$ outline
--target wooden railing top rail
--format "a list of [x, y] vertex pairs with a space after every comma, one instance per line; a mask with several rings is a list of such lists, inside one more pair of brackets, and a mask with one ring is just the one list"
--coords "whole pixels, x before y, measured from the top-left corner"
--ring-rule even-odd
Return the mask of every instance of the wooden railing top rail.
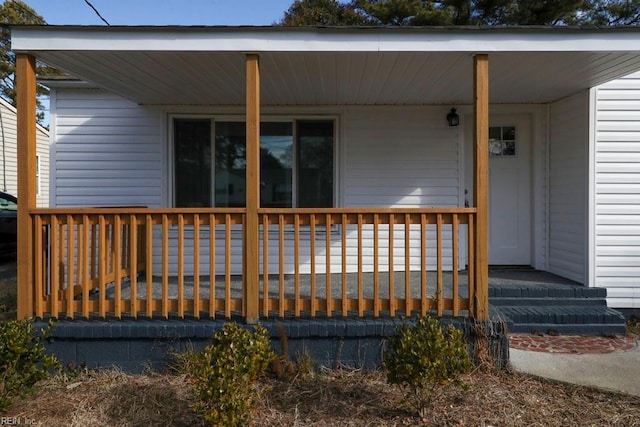
[[38, 208], [32, 209], [28, 212], [33, 215], [77, 215], [84, 214], [88, 215], [141, 214], [168, 214], [172, 215], [179, 214], [246, 214], [246, 208], [149, 208], [137, 207], [133, 208], [123, 207], [70, 207], [68, 208]]
[[[156, 208], [134, 207], [68, 207], [66, 208], [36, 208], [29, 210], [30, 214], [72, 215], [83, 214], [92, 215], [107, 214], [242, 214], [246, 213], [246, 208]], [[376, 214], [415, 214], [419, 213], [436, 214], [465, 214], [476, 213], [476, 208], [448, 207], [404, 208], [354, 207], [346, 208], [260, 208], [257, 213], [262, 214], [355, 214], [361, 213]]]
[[288, 215], [295, 214], [357, 214], [361, 213], [374, 214], [453, 214], [467, 214], [476, 213], [476, 208], [444, 207], [408, 208], [390, 208], [368, 207], [347, 207], [345, 208], [260, 208], [257, 213], [270, 215], [277, 214], [284, 214]]

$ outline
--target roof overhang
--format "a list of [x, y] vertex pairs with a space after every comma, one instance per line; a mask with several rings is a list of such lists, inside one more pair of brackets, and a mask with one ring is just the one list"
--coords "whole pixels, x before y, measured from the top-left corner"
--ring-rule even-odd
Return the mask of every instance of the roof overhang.
[[472, 57], [478, 53], [489, 53], [490, 75], [490, 99], [492, 103], [549, 103], [640, 69], [640, 28], [581, 29], [569, 28], [467, 28], [302, 28], [280, 27], [111, 27], [28, 26], [12, 28], [12, 47], [15, 52], [28, 53], [76, 78], [109, 90], [142, 104], [239, 105], [244, 104], [244, 54], [259, 53], [261, 60], [262, 103], [266, 105], [470, 104], [472, 95]]

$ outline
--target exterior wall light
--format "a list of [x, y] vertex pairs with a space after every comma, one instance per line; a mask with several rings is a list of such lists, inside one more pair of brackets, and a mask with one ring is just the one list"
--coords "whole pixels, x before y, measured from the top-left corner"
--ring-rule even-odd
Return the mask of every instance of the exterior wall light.
[[451, 108], [450, 112], [447, 114], [446, 118], [449, 125], [450, 126], [454, 127], [459, 125], [460, 121], [459, 115], [456, 112], [456, 108]]

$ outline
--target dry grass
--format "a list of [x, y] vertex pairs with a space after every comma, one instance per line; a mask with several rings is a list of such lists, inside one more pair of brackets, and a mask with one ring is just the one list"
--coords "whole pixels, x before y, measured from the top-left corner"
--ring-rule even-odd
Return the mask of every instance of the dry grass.
[[99, 371], [87, 371], [72, 375], [60, 374], [41, 384], [37, 392], [31, 399], [15, 403], [11, 410], [10, 416], [33, 420], [43, 426], [153, 426], [159, 425], [174, 426], [202, 425], [200, 418], [189, 409], [189, 386], [185, 376], [169, 375], [130, 375], [117, 370], [101, 370]]
[[[251, 426], [391, 426], [395, 425], [470, 426], [490, 425], [503, 426], [640, 426], [640, 398], [581, 387], [543, 381], [519, 374], [493, 371], [477, 371], [465, 377], [468, 387], [466, 391], [450, 389], [435, 399], [433, 409], [425, 423], [413, 415], [404, 404], [399, 390], [387, 385], [383, 373], [348, 370], [335, 370], [297, 377], [289, 381], [265, 380], [260, 387], [261, 399]], [[187, 376], [163, 374], [131, 375], [112, 370], [82, 371], [73, 375], [61, 374], [39, 386], [37, 394], [30, 399], [16, 403], [8, 415], [31, 419], [45, 426], [140, 426], [144, 425], [189, 426], [203, 425], [203, 420], [190, 410], [190, 386]]]

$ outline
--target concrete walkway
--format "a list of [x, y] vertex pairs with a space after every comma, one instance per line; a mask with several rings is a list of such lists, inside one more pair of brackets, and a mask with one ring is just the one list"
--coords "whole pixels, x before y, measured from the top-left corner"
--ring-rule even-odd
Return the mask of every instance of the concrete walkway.
[[640, 349], [636, 343], [631, 350], [625, 351], [626, 347], [614, 352], [604, 353], [570, 354], [563, 352], [521, 350], [523, 349], [510, 348], [510, 364], [517, 371], [564, 382], [600, 388], [640, 396]]

